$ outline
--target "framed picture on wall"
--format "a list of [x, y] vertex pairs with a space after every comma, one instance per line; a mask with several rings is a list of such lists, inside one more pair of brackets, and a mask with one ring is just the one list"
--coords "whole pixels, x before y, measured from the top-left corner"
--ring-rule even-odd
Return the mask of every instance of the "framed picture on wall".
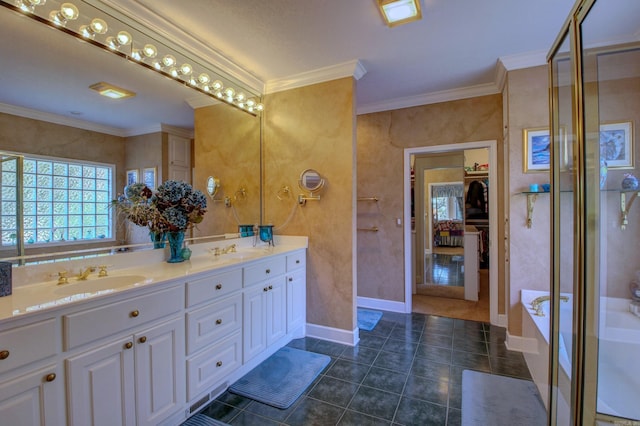
[[523, 157], [524, 173], [541, 172], [550, 170], [550, 137], [548, 128], [523, 129]]
[[126, 185], [130, 185], [139, 182], [139, 170], [137, 169], [133, 169], [131, 170], [127, 170], [126, 175]]
[[634, 164], [633, 139], [633, 134], [632, 123], [630, 122], [624, 122], [601, 124], [599, 137], [600, 145], [600, 155], [607, 163], [607, 167], [611, 169], [616, 168], [633, 168]]
[[152, 190], [152, 191], [156, 189], [156, 175], [157, 175], [155, 166], [150, 168], [144, 168], [143, 171], [143, 183]]

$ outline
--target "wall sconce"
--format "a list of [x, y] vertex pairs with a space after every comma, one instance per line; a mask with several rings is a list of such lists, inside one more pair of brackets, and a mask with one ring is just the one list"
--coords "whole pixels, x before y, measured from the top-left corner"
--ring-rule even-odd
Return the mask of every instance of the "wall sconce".
[[306, 205], [306, 201], [313, 200], [319, 201], [320, 197], [319, 193], [323, 188], [325, 184], [325, 179], [316, 171], [312, 169], [306, 169], [301, 174], [299, 180], [299, 185], [301, 189], [308, 191], [310, 195], [299, 194], [298, 199], [298, 203], [302, 206]]

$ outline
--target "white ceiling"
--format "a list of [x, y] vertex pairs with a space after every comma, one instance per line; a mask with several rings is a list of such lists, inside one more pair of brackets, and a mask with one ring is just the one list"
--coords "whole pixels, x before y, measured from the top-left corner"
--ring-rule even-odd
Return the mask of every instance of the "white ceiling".
[[[128, 13], [137, 20], [153, 25], [199, 54], [207, 55], [206, 61], [226, 64], [231, 73], [266, 93], [348, 75], [356, 75], [358, 114], [500, 92], [499, 60], [508, 70], [544, 64], [546, 55], [573, 6], [574, 0], [421, 0], [423, 20], [388, 29], [381, 19], [375, 0], [154, 0], [84, 0], [92, 3], [101, 2]], [[153, 79], [147, 69], [134, 85], [122, 81], [123, 86], [143, 94], [132, 99], [126, 108], [91, 107], [81, 102], [88, 84], [104, 80], [118, 84], [118, 77], [109, 77], [107, 70], [124, 67], [103, 64], [107, 55], [81, 53], [73, 66], [71, 55], [52, 55], [54, 45], [63, 45], [50, 33], [35, 33], [38, 46], [50, 50], [49, 54], [36, 52], [34, 42], [25, 40], [6, 25], [8, 15], [14, 12], [0, 10], [0, 38], [13, 42], [0, 44], [2, 58], [15, 58], [21, 51], [27, 56], [13, 67], [4, 60], [0, 74], [0, 102], [70, 116], [70, 111], [82, 111], [81, 119], [122, 129], [146, 128], [156, 122], [192, 128], [190, 98], [198, 95], [178, 86], [154, 93], [140, 85]], [[622, 12], [615, 20], [616, 39], [639, 40], [640, 0], [599, 0], [609, 5], [608, 10]], [[65, 61], [71, 70], [63, 75], [37, 74], [40, 55], [47, 55], [46, 64]], [[30, 86], [30, 96], [20, 96], [28, 89], [18, 88], [19, 82]], [[52, 92], [57, 86], [69, 86], [62, 95]], [[76, 93], [67, 79], [73, 78], [80, 91]], [[92, 74], [86, 78], [79, 69]]]

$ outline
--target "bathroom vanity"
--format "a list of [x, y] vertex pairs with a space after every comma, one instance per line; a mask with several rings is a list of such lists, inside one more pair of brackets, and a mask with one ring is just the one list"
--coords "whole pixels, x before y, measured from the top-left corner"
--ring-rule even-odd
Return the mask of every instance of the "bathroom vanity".
[[[193, 245], [191, 260], [176, 264], [166, 264], [164, 249], [114, 255], [106, 258], [108, 277], [99, 277], [96, 271], [83, 281], [74, 280], [70, 272], [68, 283], [59, 285], [54, 277], [63, 270], [75, 271], [98, 264], [100, 257], [14, 268], [14, 295], [0, 298], [0, 418], [3, 424], [56, 425], [175, 425], [181, 422], [289, 341], [305, 335], [306, 313], [306, 237], [277, 237], [275, 246], [252, 246], [252, 237]], [[215, 255], [215, 248], [229, 247], [236, 243], [236, 251]]]

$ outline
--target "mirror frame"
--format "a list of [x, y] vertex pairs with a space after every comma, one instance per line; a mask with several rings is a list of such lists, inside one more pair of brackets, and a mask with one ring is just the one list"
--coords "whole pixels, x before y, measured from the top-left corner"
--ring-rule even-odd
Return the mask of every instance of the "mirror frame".
[[[314, 169], [309, 168], [301, 172], [299, 179], [299, 185], [301, 189], [308, 191], [313, 194], [322, 190], [325, 184], [325, 180], [319, 172]], [[309, 186], [307, 180], [314, 175], [318, 180], [316, 186]]]

